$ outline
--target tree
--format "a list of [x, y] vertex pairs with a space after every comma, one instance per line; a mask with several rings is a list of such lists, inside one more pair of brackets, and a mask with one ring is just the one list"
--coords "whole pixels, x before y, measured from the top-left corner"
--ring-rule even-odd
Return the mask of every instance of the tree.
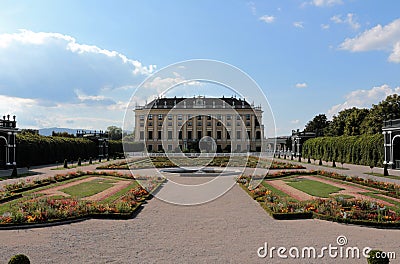
[[109, 134], [109, 139], [114, 140], [118, 140], [122, 139], [122, 129], [118, 127], [114, 126], [110, 126], [107, 128], [108, 136]]
[[55, 137], [64, 137], [71, 138], [75, 138], [75, 135], [74, 134], [70, 134], [67, 132], [58, 132], [52, 131], [52, 136]]
[[360, 135], [360, 127], [366, 116], [368, 115], [369, 111], [368, 109], [360, 109], [353, 107], [350, 113], [347, 117], [345, 121], [345, 124], [343, 134], [347, 136], [351, 136]]
[[[348, 120], [351, 115], [355, 112], [356, 112], [361, 109], [354, 107], [352, 108], [345, 109], [339, 112], [338, 115], [334, 115], [332, 120], [329, 124], [325, 131], [325, 135], [330, 136], [341, 136], [345, 134], [345, 131], [346, 123], [349, 123], [347, 128], [348, 132], [352, 129], [351, 124], [355, 122], [353, 121]], [[355, 115], [357, 116], [357, 114], [354, 114]], [[362, 119], [361, 122], [363, 121]]]
[[329, 123], [325, 114], [320, 114], [316, 116], [312, 119], [312, 120], [307, 123], [305, 129], [306, 132], [314, 132], [318, 135], [316, 136], [323, 136], [324, 134], [324, 130], [328, 127]]
[[365, 118], [361, 125], [360, 132], [363, 134], [373, 134], [382, 132], [382, 126], [384, 120], [395, 119], [400, 118], [400, 96], [396, 94], [386, 96], [386, 99], [382, 101], [377, 105], [373, 105], [368, 114]]

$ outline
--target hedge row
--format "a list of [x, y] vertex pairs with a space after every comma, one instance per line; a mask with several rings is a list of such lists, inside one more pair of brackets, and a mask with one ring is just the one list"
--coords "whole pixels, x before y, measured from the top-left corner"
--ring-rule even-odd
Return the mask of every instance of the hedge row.
[[78, 158], [85, 159], [93, 158], [98, 156], [98, 145], [88, 139], [78, 138], [55, 137], [49, 136], [44, 136], [32, 134], [17, 134], [17, 151], [16, 155], [17, 165], [21, 167], [39, 165], [49, 164], [57, 162], [61, 162], [65, 159], [70, 160], [77, 160]]
[[383, 145], [384, 141], [382, 134], [377, 134], [373, 135], [348, 136], [330, 137], [320, 137], [308, 140], [303, 144], [302, 155], [305, 158], [321, 159], [327, 161], [332, 161], [355, 164], [370, 166], [382, 166], [384, 158], [384, 149]]
[[[77, 161], [79, 157], [82, 159], [97, 158], [99, 149], [96, 143], [87, 139], [79, 138], [75, 138], [44, 136], [33, 134], [18, 134], [16, 139], [17, 143], [16, 161], [18, 166], [21, 167], [50, 164], [58, 162], [61, 163], [66, 159], [69, 161]], [[123, 153], [122, 141], [109, 140], [109, 155], [112, 156], [117, 153]], [[138, 143], [132, 143], [127, 144], [128, 148], [134, 151], [140, 147]]]

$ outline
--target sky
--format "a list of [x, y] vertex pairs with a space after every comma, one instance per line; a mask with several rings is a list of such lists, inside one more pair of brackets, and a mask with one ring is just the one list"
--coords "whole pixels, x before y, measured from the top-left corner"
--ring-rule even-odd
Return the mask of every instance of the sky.
[[[330, 118], [341, 110], [351, 107], [369, 107], [384, 99], [387, 95], [400, 92], [400, 2], [396, 0], [379, 1], [365, 0], [324, 0], [202, 1], [91, 1], [70, 0], [66, 1], [14, 1], [2, 0], [0, 6], [0, 115], [9, 114], [16, 115], [19, 128], [61, 127], [91, 129], [104, 129], [111, 125], [122, 126], [126, 108], [131, 97], [140, 84], [159, 70], [171, 64], [192, 59], [207, 59], [220, 61], [235, 66], [250, 76], [264, 92], [275, 118], [277, 135], [289, 135], [292, 129], [303, 128], [305, 124], [317, 114], [324, 113]], [[171, 79], [159, 80], [165, 84]], [[180, 81], [185, 76], [176, 76]]]

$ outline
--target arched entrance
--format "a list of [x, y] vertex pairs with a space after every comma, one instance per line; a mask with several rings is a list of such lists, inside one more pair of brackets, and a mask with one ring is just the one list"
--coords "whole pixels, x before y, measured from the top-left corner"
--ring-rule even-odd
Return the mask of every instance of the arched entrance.
[[392, 155], [394, 164], [396, 169], [399, 169], [400, 167], [400, 136], [398, 135], [397, 135], [393, 138], [392, 143]]
[[1, 136], [0, 137], [0, 168], [4, 168], [8, 162], [8, 143], [5, 137]]

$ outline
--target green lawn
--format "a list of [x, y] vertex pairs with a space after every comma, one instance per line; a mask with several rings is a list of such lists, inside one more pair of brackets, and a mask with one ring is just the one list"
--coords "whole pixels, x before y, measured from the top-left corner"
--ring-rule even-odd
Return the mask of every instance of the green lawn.
[[97, 179], [88, 182], [84, 182], [61, 190], [61, 191], [74, 197], [80, 198], [87, 197], [94, 195], [103, 191], [113, 186], [113, 180]]
[[313, 196], [319, 197], [326, 198], [330, 197], [330, 194], [335, 193], [343, 189], [324, 183], [318, 181], [302, 179], [301, 180], [297, 180], [289, 181], [287, 183], [288, 185]]

